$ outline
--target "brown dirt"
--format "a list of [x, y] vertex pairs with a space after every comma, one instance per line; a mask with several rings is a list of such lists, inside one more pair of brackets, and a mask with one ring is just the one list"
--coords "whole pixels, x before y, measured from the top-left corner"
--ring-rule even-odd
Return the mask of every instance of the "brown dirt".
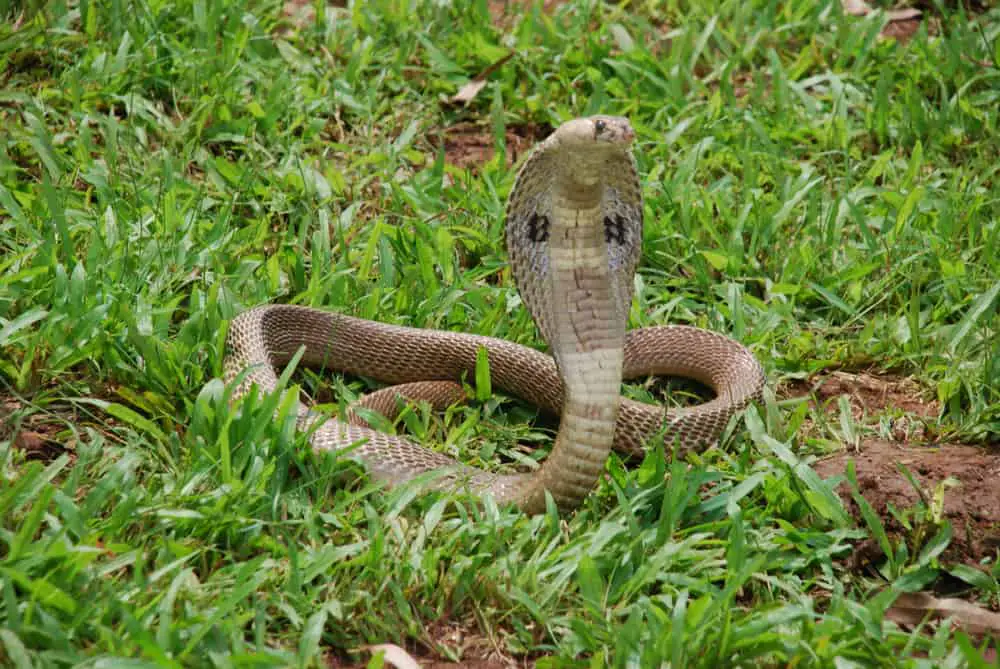
[[[446, 160], [450, 164], [462, 167], [476, 167], [485, 163], [492, 159], [495, 152], [493, 135], [490, 129], [471, 123], [459, 123], [447, 129], [443, 138]], [[506, 161], [508, 165], [514, 164], [538, 141], [550, 132], [552, 128], [530, 124], [507, 126], [505, 135], [506, 153]]]
[[[808, 397], [810, 406], [817, 408], [830, 415], [835, 424], [838, 418], [840, 396], [847, 398], [854, 421], [861, 426], [874, 417], [891, 413], [892, 440], [906, 443], [914, 441], [921, 442], [927, 437], [927, 426], [941, 411], [940, 405], [912, 378], [866, 372], [852, 373], [836, 371], [808, 381], [795, 380], [784, 384], [778, 391], [781, 397]], [[816, 427], [808, 418], [802, 427], [803, 434], [808, 435]]]
[[[1000, 495], [996, 482], [1000, 474], [1000, 452], [967, 445], [909, 446], [881, 440], [863, 440], [858, 452], [843, 452], [816, 462], [815, 469], [823, 479], [844, 474], [849, 460], [853, 460], [860, 492], [880, 517], [888, 533], [896, 539], [912, 540], [917, 533], [904, 527], [890, 510], [890, 506], [914, 526], [922, 519], [930, 519], [936, 491], [944, 481], [943, 517], [952, 524], [953, 540], [943, 556], [946, 561], [963, 562], [973, 565], [1000, 549]], [[849, 511], [863, 523], [846, 481], [837, 488]], [[900, 465], [907, 469], [920, 486], [917, 491], [901, 472]], [[936, 532], [936, 528], [928, 526], [922, 539], [929, 540]], [[881, 559], [880, 550], [864, 557], [864, 561]], [[911, 555], [921, 547], [910, 544]]]
[[[496, 27], [506, 29], [512, 27], [517, 17], [530, 10], [534, 3], [530, 0], [489, 0], [488, 5], [489, 12]], [[561, 2], [560, 0], [544, 0], [542, 4], [542, 11], [550, 15]]]
[[66, 443], [61, 434], [66, 428], [66, 421], [76, 418], [47, 413], [30, 414], [16, 424], [10, 418], [24, 409], [20, 401], [12, 397], [0, 397], [0, 440], [11, 439], [13, 448], [23, 451], [27, 460], [37, 460], [47, 463], [68, 452], [73, 457], [74, 443]]
[[[824, 478], [845, 474], [848, 461], [853, 461], [860, 491], [881, 519], [887, 531], [896, 539], [910, 541], [911, 555], [921, 547], [911, 543], [929, 540], [936, 532], [932, 519], [922, 533], [905, 528], [896, 515], [908, 520], [912, 527], [922, 519], [931, 519], [935, 493], [943, 482], [943, 507], [941, 517], [952, 523], [953, 539], [942, 559], [973, 565], [1000, 549], [1000, 493], [995, 482], [1000, 475], [1000, 450], [967, 445], [934, 442], [932, 424], [941, 411], [939, 403], [913, 379], [883, 374], [834, 372], [807, 382], [793, 381], [778, 391], [783, 397], [808, 397], [810, 405], [827, 414], [832, 425], [839, 423], [839, 399], [846, 396], [854, 422], [860, 426], [889, 419], [890, 433], [888, 440], [863, 436], [855, 447], [820, 460], [815, 466], [817, 473]], [[854, 562], [859, 566], [882, 558], [877, 545], [859, 546]], [[845, 482], [837, 488], [849, 511], [862, 522], [859, 511]], [[905, 466], [918, 483], [919, 491], [903, 476], [899, 465]], [[817, 427], [807, 420], [800, 431], [807, 435]]]

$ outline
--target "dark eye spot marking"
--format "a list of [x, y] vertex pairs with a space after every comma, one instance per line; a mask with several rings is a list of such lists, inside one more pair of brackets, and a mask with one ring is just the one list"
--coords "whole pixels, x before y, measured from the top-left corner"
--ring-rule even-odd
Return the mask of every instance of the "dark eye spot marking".
[[533, 212], [527, 223], [528, 229], [528, 238], [533, 242], [538, 243], [547, 241], [549, 237], [549, 229], [550, 223], [547, 217]]
[[626, 240], [626, 230], [625, 226], [626, 220], [621, 214], [614, 216], [607, 216], [603, 219], [605, 230], [605, 238], [607, 243], [611, 243], [624, 244]]
[[605, 121], [599, 119], [594, 122], [595, 133], [595, 137], [601, 134], [605, 131], [607, 126]]

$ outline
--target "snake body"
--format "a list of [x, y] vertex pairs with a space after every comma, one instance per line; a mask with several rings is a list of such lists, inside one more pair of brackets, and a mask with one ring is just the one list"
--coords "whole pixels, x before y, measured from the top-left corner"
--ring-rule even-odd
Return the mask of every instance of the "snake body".
[[[265, 393], [277, 389], [276, 367], [286, 364], [300, 348], [303, 363], [400, 384], [400, 395], [419, 396], [445, 405], [457, 395], [455, 381], [474, 376], [478, 350], [487, 350], [492, 386], [561, 416], [560, 427], [550, 454], [535, 472], [502, 475], [472, 468], [402, 437], [373, 430], [354, 415], [347, 420], [323, 419], [305, 406], [298, 406], [298, 427], [309, 430], [312, 447], [318, 451], [344, 451], [363, 462], [373, 479], [396, 485], [429, 471], [440, 471], [439, 485], [492, 495], [498, 503], [513, 503], [530, 513], [544, 511], [547, 492], [562, 510], [576, 507], [596, 485], [611, 447], [640, 454], [645, 443], [658, 435], [682, 449], [702, 448], [715, 443], [730, 418], [760, 395], [765, 381], [760, 364], [744, 346], [722, 335], [687, 326], [656, 326], [625, 332], [635, 271], [640, 252], [643, 208], [639, 177], [630, 149], [633, 133], [627, 118], [597, 116], [567, 121], [536, 147], [519, 171], [507, 205], [506, 239], [514, 280], [553, 356], [504, 340], [470, 334], [395, 326], [299, 306], [267, 305], [250, 310], [233, 319], [227, 336], [226, 380], [237, 382], [234, 394], [242, 397], [254, 384]], [[690, 377], [714, 389], [716, 398], [695, 407], [669, 410], [620, 397], [621, 380], [652, 374]], [[392, 387], [371, 395], [366, 407], [391, 408], [397, 392]]]

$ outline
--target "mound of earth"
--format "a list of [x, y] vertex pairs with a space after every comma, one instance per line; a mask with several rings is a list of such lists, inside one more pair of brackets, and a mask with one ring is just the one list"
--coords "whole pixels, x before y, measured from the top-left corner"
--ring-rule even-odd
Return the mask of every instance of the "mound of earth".
[[[975, 564], [985, 557], [995, 555], [1000, 545], [1000, 453], [973, 446], [961, 445], [916, 446], [876, 440], [862, 441], [859, 452], [843, 452], [817, 462], [814, 467], [821, 477], [827, 478], [845, 473], [848, 461], [853, 459], [860, 492], [880, 517], [889, 533], [906, 532], [890, 509], [914, 518], [919, 515], [930, 519], [938, 484], [944, 483], [942, 517], [951, 523], [953, 532], [951, 544], [943, 557], [947, 560]], [[850, 512], [860, 520], [860, 514], [846, 482], [837, 489]], [[899, 465], [905, 466], [919, 486], [917, 490], [904, 475]]]

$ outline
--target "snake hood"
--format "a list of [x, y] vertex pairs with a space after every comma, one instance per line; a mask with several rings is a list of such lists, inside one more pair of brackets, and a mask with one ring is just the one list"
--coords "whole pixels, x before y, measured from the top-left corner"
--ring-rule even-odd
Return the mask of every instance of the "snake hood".
[[[635, 134], [627, 118], [602, 115], [566, 121], [538, 146], [520, 169], [507, 206], [506, 243], [513, 273], [523, 299], [559, 364], [568, 352], [620, 347], [632, 298], [633, 276], [640, 257], [643, 207], [640, 182], [630, 148]], [[568, 304], [562, 296], [575, 295]], [[596, 316], [583, 323], [584, 315]]]
[[595, 485], [611, 447], [619, 405], [625, 333], [632, 293], [633, 274], [640, 252], [642, 212], [638, 175], [629, 149], [635, 133], [627, 119], [611, 116], [596, 116], [564, 122], [533, 152], [519, 172], [509, 203], [506, 229], [508, 251], [517, 286], [559, 368], [565, 391], [560, 427], [553, 449], [533, 480], [526, 482], [518, 493], [527, 508], [543, 508], [545, 492], [551, 493], [559, 506], [568, 507]]

